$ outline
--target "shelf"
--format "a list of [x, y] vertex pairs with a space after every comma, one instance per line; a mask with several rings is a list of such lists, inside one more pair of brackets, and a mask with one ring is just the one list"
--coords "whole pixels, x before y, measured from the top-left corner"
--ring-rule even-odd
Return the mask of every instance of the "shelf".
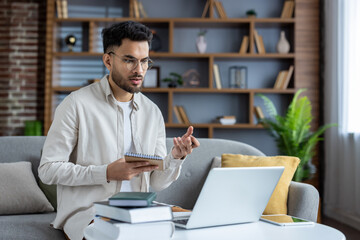
[[[257, 54], [250, 54], [228, 53], [207, 53], [203, 54], [199, 53], [171, 53], [163, 52], [165, 53], [159, 52], [150, 52], [150, 57], [173, 58], [208, 58], [212, 57], [217, 58], [253, 58], [258, 59], [256, 58], [260, 58], [268, 59], [266, 58], [275, 59], [295, 59], [295, 53], [281, 54], [277, 53]], [[53, 52], [54, 57], [102, 57], [103, 53], [95, 52]]]
[[220, 26], [225, 23], [235, 24], [240, 23], [286, 23], [291, 24], [295, 23], [295, 18], [229, 18], [225, 19], [215, 18], [68, 18], [64, 19], [64, 18], [59, 19], [58, 17], [53, 20], [58, 23], [65, 22], [115, 22], [128, 21], [128, 20], [141, 22], [146, 23], [168, 23], [172, 22], [176, 24], [178, 23], [180, 24], [184, 23], [186, 24], [180, 26], [189, 26], [186, 23], [191, 24], [190, 26], [194, 27], [195, 27], [197, 23], [210, 23], [215, 24]]
[[264, 128], [260, 125], [248, 124], [244, 124], [238, 123], [231, 125], [224, 125], [217, 123], [193, 123], [187, 124], [169, 123], [165, 123], [166, 127], [171, 128], [186, 128], [191, 125], [192, 126], [195, 128], [234, 128], [239, 129], [237, 128], [256, 129], [262, 129]]
[[[288, 94], [292, 94], [296, 92], [296, 90], [294, 89], [273, 89], [269, 88], [259, 89], [236, 89], [230, 88], [222, 89], [218, 89], [212, 88], [214, 89], [206, 88], [144, 88], [143, 87], [142, 92], [147, 93], [147, 92], [152, 93], [242, 93], [246, 94], [253, 93], [261, 93]], [[85, 86], [64, 87], [66, 86], [56, 86], [52, 88], [53, 92], [70, 92], [75, 91]]]

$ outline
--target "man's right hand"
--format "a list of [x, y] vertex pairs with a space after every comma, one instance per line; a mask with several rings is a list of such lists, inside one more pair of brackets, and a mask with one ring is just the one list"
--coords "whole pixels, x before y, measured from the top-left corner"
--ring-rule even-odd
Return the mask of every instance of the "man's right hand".
[[145, 161], [141, 162], [129, 162], [131, 163], [126, 162], [124, 158], [122, 158], [110, 163], [107, 167], [107, 179], [108, 181], [113, 180], [129, 180], [135, 176], [143, 172], [147, 172], [158, 169], [158, 166], [152, 165], [150, 165], [150, 163]]

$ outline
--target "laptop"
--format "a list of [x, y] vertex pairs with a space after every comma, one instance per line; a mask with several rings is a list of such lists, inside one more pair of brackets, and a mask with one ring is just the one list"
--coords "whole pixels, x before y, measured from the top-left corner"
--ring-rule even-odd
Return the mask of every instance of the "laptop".
[[192, 212], [187, 216], [174, 214], [174, 224], [179, 227], [189, 229], [243, 223], [254, 222], [259, 220], [284, 170], [284, 167], [238, 167], [236, 168], [213, 168], [209, 173], [197, 200]]

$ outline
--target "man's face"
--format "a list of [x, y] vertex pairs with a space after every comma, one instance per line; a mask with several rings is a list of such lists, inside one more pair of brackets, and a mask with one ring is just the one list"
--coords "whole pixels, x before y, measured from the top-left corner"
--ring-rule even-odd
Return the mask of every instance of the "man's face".
[[123, 39], [121, 46], [113, 51], [113, 54], [110, 54], [112, 58], [112, 62], [110, 70], [110, 77], [113, 82], [120, 88], [129, 93], [135, 93], [140, 92], [141, 88], [147, 68], [143, 66], [149, 57], [149, 47], [147, 41], [132, 41], [128, 39]]

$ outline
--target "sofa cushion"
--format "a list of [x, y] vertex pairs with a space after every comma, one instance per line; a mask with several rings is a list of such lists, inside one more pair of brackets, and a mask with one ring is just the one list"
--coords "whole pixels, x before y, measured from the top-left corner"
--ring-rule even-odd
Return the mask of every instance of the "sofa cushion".
[[222, 167], [252, 167], [275, 166], [284, 166], [285, 168], [283, 173], [268, 203], [265, 209], [263, 214], [287, 214], [287, 205], [288, 191], [290, 183], [298, 165], [300, 161], [300, 159], [296, 157], [280, 156], [269, 157], [259, 156], [252, 156], [237, 154], [223, 154], [221, 164]]
[[54, 211], [54, 210], [44, 194], [38, 186], [31, 169], [31, 162], [17, 162], [15, 163], [0, 163], [0, 214], [13, 214], [30, 213]]
[[56, 212], [50, 212], [46, 213], [27, 214], [21, 215], [10, 215], [0, 216], [0, 239], [13, 240], [17, 239], [36, 240], [65, 240], [64, 234], [62, 230], [57, 230], [50, 226], [50, 223], [54, 220], [56, 216]]

